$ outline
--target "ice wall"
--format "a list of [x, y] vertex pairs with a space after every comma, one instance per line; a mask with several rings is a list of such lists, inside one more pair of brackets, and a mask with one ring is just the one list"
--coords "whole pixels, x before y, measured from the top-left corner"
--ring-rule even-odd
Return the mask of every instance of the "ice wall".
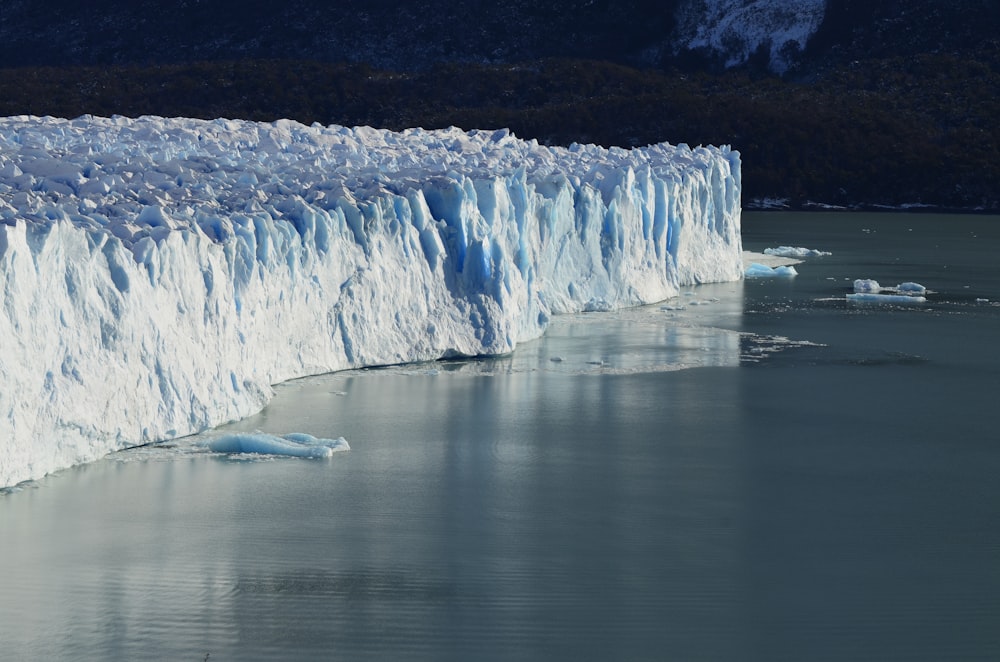
[[74, 120], [24, 117], [0, 118], [0, 486], [13, 484], [129, 446], [191, 433], [257, 412], [271, 396], [270, 385], [299, 376], [362, 366], [512, 351], [518, 341], [541, 335], [551, 314], [635, 305], [667, 299], [682, 285], [741, 278], [740, 161], [734, 150], [661, 144], [634, 150], [590, 146], [546, 147], [502, 131], [410, 130], [400, 133], [365, 128], [217, 120], [82, 117]]

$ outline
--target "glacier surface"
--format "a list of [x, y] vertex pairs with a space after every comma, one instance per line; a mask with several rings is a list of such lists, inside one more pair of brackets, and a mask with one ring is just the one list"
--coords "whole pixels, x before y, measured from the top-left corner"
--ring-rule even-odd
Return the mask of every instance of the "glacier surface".
[[631, 150], [584, 145], [549, 148], [502, 131], [406, 130], [215, 120], [83, 116], [73, 120], [19, 116], [0, 120], [0, 486], [10, 485], [123, 448], [197, 432], [259, 411], [273, 394], [270, 386], [290, 378], [356, 367], [511, 352], [519, 341], [540, 336], [552, 314], [638, 305], [668, 299], [684, 285], [741, 278], [740, 154], [727, 148], [655, 145]]

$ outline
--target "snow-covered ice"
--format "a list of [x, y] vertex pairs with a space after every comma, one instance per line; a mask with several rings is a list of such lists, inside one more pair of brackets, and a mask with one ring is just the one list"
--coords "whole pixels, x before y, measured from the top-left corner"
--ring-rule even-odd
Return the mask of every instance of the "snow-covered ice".
[[795, 258], [776, 256], [758, 252], [748, 251], [744, 250], [742, 258], [744, 267], [744, 271], [753, 263], [769, 267], [788, 266], [802, 263], [804, 260]]
[[905, 282], [893, 287], [882, 287], [877, 280], [869, 279], [856, 279], [853, 284], [854, 292], [847, 295], [847, 299], [852, 302], [909, 304], [925, 302], [926, 287], [916, 282]]
[[272, 395], [271, 385], [299, 376], [362, 366], [511, 352], [519, 341], [540, 336], [552, 314], [652, 303], [670, 298], [684, 285], [741, 278], [740, 154], [727, 148], [657, 145], [631, 150], [584, 145], [549, 147], [518, 139], [507, 131], [409, 130], [399, 133], [369, 128], [238, 121], [84, 116], [73, 120], [20, 116], [0, 119], [0, 433], [0, 486], [13, 484], [123, 448], [196, 432], [258, 412]]
[[897, 291], [913, 295], [922, 295], [926, 293], [926, 287], [921, 284], [913, 282], [905, 282], [896, 286]]
[[880, 285], [878, 281], [870, 279], [856, 279], [853, 285], [855, 293], [873, 293], [886, 292], [895, 293], [913, 296], [926, 294], [928, 291], [924, 285], [914, 282], [907, 282], [901, 283], [893, 287], [884, 287]]
[[767, 255], [782, 257], [799, 258], [829, 256], [833, 253], [814, 249], [810, 249], [802, 247], [782, 246], [774, 248], [766, 248], [763, 252]]
[[870, 279], [856, 279], [853, 284], [854, 292], [857, 293], [877, 293], [882, 289], [878, 281]]

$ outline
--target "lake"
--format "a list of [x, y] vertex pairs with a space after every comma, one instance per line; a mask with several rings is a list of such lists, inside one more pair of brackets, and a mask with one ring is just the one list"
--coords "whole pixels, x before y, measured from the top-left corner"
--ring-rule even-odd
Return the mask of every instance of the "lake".
[[[1000, 660], [1000, 267], [1000, 217], [746, 212], [742, 229], [748, 251], [789, 244], [833, 252], [797, 265], [798, 277], [690, 287], [674, 300], [634, 310], [558, 317], [545, 338], [524, 344], [511, 356], [346, 372], [289, 382], [262, 413], [225, 429], [347, 437], [353, 450], [320, 460], [231, 456], [205, 452], [189, 439], [127, 451], [0, 494], [0, 655], [5, 659], [200, 660]], [[845, 297], [856, 278], [874, 278], [885, 286], [915, 280], [931, 290], [924, 305], [850, 304]]]

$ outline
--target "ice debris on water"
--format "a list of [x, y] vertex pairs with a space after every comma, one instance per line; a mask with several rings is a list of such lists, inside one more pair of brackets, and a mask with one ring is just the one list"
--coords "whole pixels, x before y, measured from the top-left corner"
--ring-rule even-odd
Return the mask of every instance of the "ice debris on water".
[[331, 457], [333, 453], [351, 450], [348, 442], [342, 437], [335, 439], [324, 439], [303, 433], [292, 433], [279, 436], [260, 432], [250, 433], [239, 432], [209, 438], [197, 444], [215, 453], [276, 455], [311, 458]]
[[814, 249], [809, 249], [801, 247], [784, 246], [780, 246], [776, 248], [765, 248], [764, 254], [778, 257], [795, 258], [830, 256], [833, 253]]
[[784, 277], [794, 277], [799, 274], [794, 267], [789, 265], [772, 267], [755, 262], [748, 265], [744, 273], [745, 278], [761, 278]]
[[912, 282], [905, 282], [896, 286], [896, 290], [902, 293], [921, 295], [926, 294], [926, 287], [918, 283]]
[[881, 287], [878, 281], [870, 279], [856, 279], [853, 285], [855, 293], [876, 293], [880, 291]]
[[911, 282], [905, 282], [893, 287], [883, 287], [874, 279], [856, 279], [853, 284], [854, 292], [846, 295], [848, 301], [856, 302], [877, 303], [909, 304], [926, 302], [925, 294], [927, 293], [927, 288], [919, 283]]

